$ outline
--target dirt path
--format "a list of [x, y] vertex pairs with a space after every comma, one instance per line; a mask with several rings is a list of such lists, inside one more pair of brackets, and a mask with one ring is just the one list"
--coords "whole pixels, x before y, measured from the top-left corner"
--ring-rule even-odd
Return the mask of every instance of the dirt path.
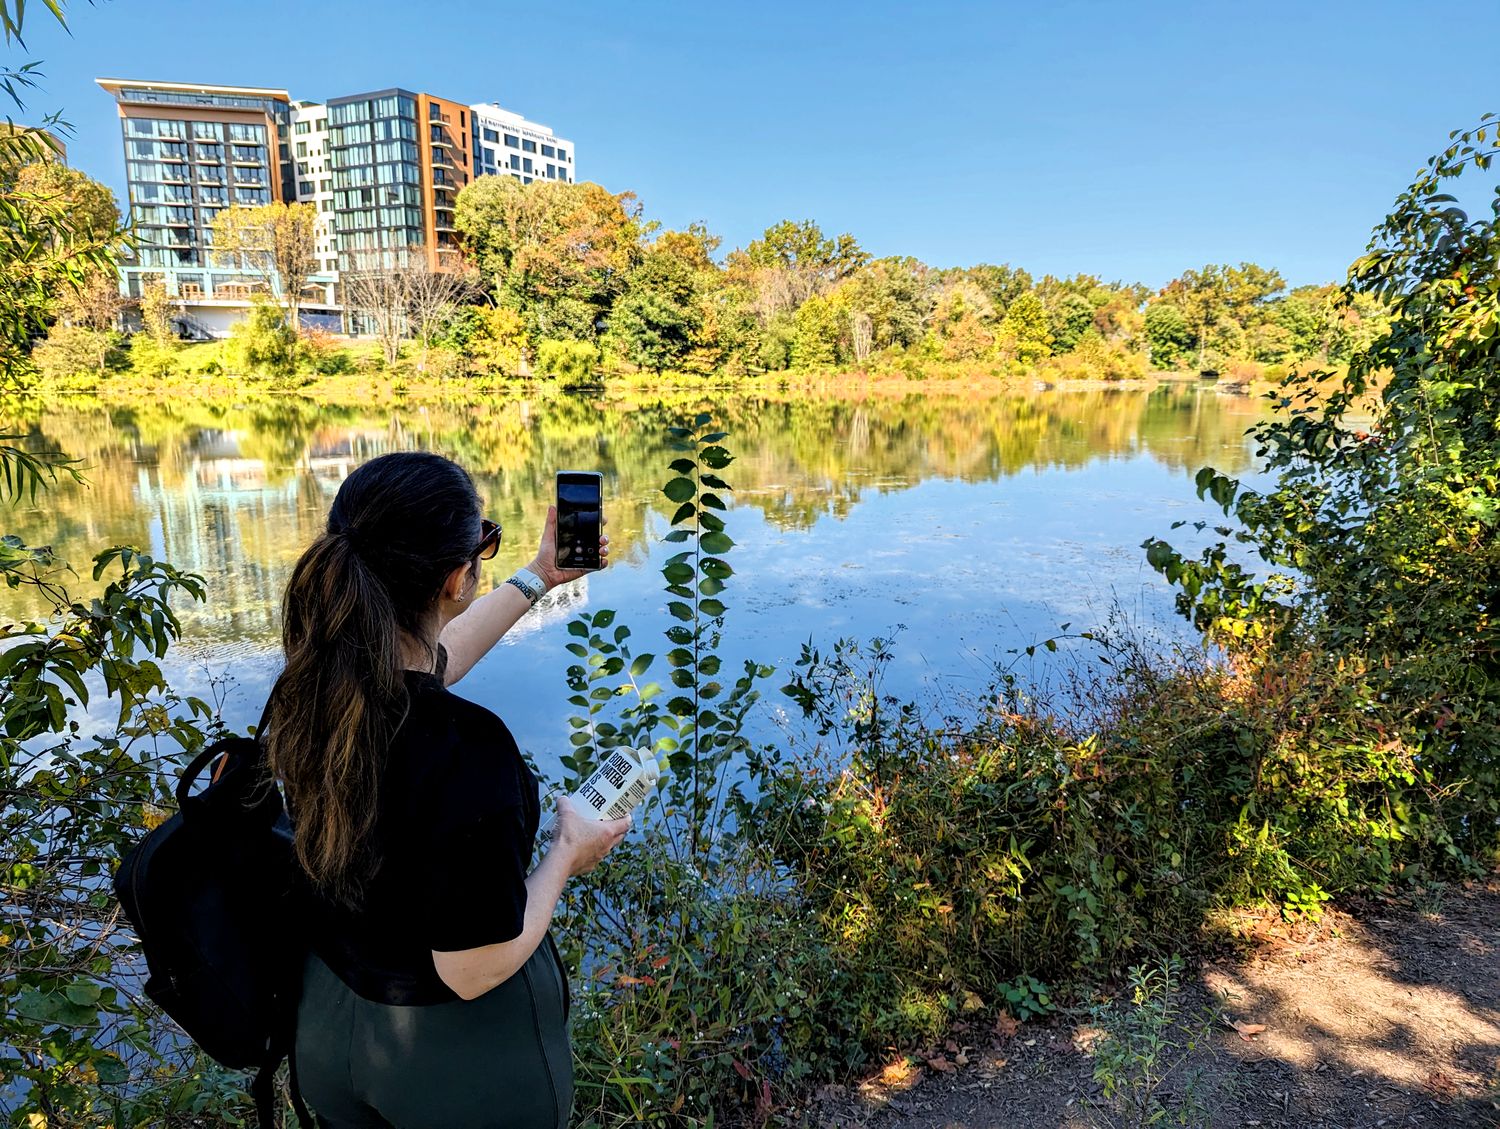
[[[1357, 1129], [1404, 1126], [1500, 1126], [1500, 880], [1414, 899], [1368, 901], [1326, 915], [1320, 929], [1289, 929], [1278, 921], [1238, 919], [1245, 951], [1209, 962], [1186, 980], [1182, 1000], [1187, 1013], [1218, 1016], [1211, 1038], [1188, 1058], [1206, 1073], [1215, 1126], [1261, 1126], [1267, 1129]], [[783, 1123], [830, 1129], [1079, 1129], [1115, 1125], [1094, 1081], [1089, 1029], [1072, 1022], [1022, 1026], [1013, 1036], [986, 1030], [960, 1036], [977, 1044], [930, 1048], [911, 1065], [902, 1059], [857, 1087], [827, 1089], [810, 1110], [793, 1113]], [[1265, 1028], [1247, 1036], [1229, 1026], [1235, 1021]]]

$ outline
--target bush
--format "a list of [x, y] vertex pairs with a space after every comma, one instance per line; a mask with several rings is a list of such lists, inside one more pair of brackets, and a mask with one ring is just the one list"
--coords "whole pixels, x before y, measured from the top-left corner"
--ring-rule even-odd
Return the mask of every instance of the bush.
[[1238, 359], [1227, 362], [1224, 375], [1228, 377], [1230, 382], [1246, 384], [1263, 379], [1266, 369], [1261, 363], [1253, 360]]
[[[1500, 743], [1500, 623], [1492, 613], [1500, 574], [1500, 516], [1495, 483], [1500, 480], [1500, 336], [1500, 216], [1471, 220], [1446, 189], [1467, 171], [1486, 172], [1497, 151], [1486, 126], [1459, 137], [1421, 173], [1376, 233], [1369, 253], [1355, 263], [1337, 302], [1346, 311], [1378, 305], [1390, 314], [1367, 349], [1352, 356], [1346, 373], [1294, 372], [1275, 393], [1276, 414], [1254, 432], [1276, 481], [1261, 491], [1204, 467], [1197, 477], [1199, 496], [1212, 498], [1237, 525], [1233, 536], [1268, 565], [1269, 576], [1251, 571], [1221, 541], [1190, 560], [1159, 539], [1147, 543], [1149, 562], [1179, 588], [1178, 608], [1243, 666], [1295, 671], [1316, 659], [1319, 675], [1305, 679], [1310, 704], [1298, 742], [1307, 759], [1292, 780], [1318, 779], [1329, 792], [1302, 827], [1323, 855], [1367, 839], [1373, 826], [1383, 838], [1367, 865], [1408, 874], [1424, 869], [1483, 871], [1500, 850], [1500, 811], [1495, 752]], [[1298, 895], [1303, 904], [1317, 905], [1322, 882]]]
[[284, 311], [278, 305], [258, 296], [247, 317], [232, 327], [226, 354], [229, 363], [241, 374], [283, 379], [293, 376], [297, 371], [299, 355], [299, 340], [297, 331], [287, 324]]
[[165, 378], [177, 372], [181, 342], [174, 338], [157, 338], [144, 331], [138, 331], [129, 337], [129, 353], [128, 358], [131, 372], [137, 376], [147, 378]]
[[591, 379], [599, 362], [599, 350], [593, 343], [581, 341], [542, 341], [537, 351], [537, 370], [540, 375], [556, 378], [569, 383], [583, 382]]
[[115, 330], [98, 330], [80, 326], [69, 326], [58, 324], [50, 329], [45, 340], [33, 350], [32, 359], [38, 371], [44, 377], [53, 380], [65, 379], [86, 374], [98, 377], [124, 366], [127, 356], [122, 335]]
[[340, 336], [320, 327], [302, 329], [299, 335], [299, 360], [313, 371], [321, 375], [344, 375], [356, 371], [355, 362]]

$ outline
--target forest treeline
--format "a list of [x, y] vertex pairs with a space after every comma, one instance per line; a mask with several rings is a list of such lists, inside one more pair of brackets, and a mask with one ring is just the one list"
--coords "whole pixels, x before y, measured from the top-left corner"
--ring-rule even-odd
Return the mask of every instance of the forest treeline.
[[[521, 182], [485, 176], [461, 190], [455, 218], [464, 246], [462, 262], [436, 272], [417, 249], [356, 256], [340, 287], [351, 318], [384, 348], [362, 352], [326, 331], [296, 331], [298, 296], [314, 270], [311, 207], [280, 204], [228, 211], [216, 220], [215, 264], [265, 278], [264, 295], [228, 342], [203, 350], [183, 350], [173, 318], [176, 301], [163, 286], [150, 284], [128, 315], [134, 334], [122, 333], [126, 304], [105, 276], [61, 300], [35, 363], [46, 377], [104, 377], [124, 369], [144, 377], [208, 373], [274, 377], [402, 367], [436, 375], [541, 375], [572, 380], [618, 372], [739, 377], [774, 372], [836, 370], [891, 372], [919, 378], [949, 366], [1001, 375], [1118, 380], [1160, 370], [1221, 372], [1241, 380], [1278, 377], [1301, 362], [1340, 365], [1380, 334], [1385, 321], [1378, 301], [1350, 299], [1332, 284], [1291, 288], [1277, 270], [1246, 262], [1189, 269], [1160, 289], [1083, 274], [1061, 278], [1005, 264], [936, 268], [909, 256], [873, 257], [852, 233], [829, 234], [811, 220], [780, 220], [745, 246], [728, 250], [702, 223], [673, 231], [645, 218], [636, 196], [591, 183]], [[75, 170], [54, 166], [20, 174], [79, 204], [92, 226], [106, 231], [120, 216], [108, 189]]]

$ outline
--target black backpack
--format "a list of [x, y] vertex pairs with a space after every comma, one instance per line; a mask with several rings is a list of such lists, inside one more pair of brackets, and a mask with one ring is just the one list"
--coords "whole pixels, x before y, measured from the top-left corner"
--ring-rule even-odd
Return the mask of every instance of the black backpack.
[[[297, 867], [290, 823], [257, 739], [231, 736], [203, 749], [183, 771], [176, 789], [179, 811], [154, 829], [124, 857], [115, 877], [115, 891], [141, 942], [150, 974], [143, 990], [209, 1055], [227, 1068], [257, 1070], [251, 1089], [262, 1129], [273, 1127], [273, 1078], [282, 1059], [291, 1057], [306, 940], [300, 936], [294, 906]], [[297, 1089], [295, 1059], [291, 1063], [291, 1100], [304, 1129], [314, 1126]], [[205, 767], [222, 757], [207, 786], [194, 796], [189, 790]]]

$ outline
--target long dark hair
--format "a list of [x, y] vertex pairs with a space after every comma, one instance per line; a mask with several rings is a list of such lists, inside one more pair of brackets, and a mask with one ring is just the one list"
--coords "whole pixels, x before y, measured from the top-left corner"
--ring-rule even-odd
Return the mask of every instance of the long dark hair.
[[299, 559], [282, 601], [285, 666], [271, 690], [265, 740], [270, 770], [283, 782], [294, 824], [297, 857], [318, 888], [338, 901], [354, 907], [380, 863], [369, 848], [384, 757], [409, 705], [403, 663], [414, 647], [426, 646], [431, 667], [441, 672], [446, 656], [427, 634], [431, 612], [452, 569], [475, 558], [480, 536], [480, 503], [470, 475], [449, 459], [423, 451], [382, 455], [356, 468], [341, 485], [329, 512], [326, 529]]

